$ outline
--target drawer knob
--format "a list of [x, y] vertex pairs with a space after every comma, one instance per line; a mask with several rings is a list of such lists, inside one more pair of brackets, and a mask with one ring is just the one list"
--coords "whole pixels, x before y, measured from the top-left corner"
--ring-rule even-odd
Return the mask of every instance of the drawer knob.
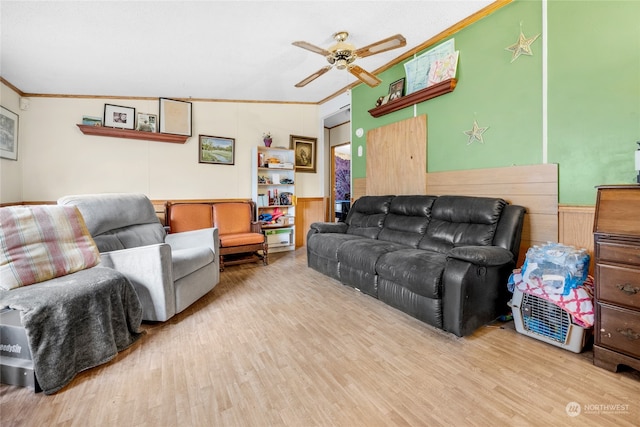
[[626, 284], [617, 284], [616, 287], [621, 291], [627, 295], [634, 295], [640, 292], [640, 287], [634, 286], [633, 285], [629, 283], [624, 283]]
[[617, 332], [619, 333], [625, 337], [629, 340], [635, 340], [640, 339], [640, 333], [636, 333], [633, 329], [629, 328], [623, 329], [618, 327]]

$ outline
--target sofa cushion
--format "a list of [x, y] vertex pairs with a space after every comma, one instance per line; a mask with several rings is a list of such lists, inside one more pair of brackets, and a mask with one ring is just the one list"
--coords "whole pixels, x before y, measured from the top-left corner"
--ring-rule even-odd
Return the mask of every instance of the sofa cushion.
[[221, 234], [219, 236], [220, 243], [220, 247], [234, 247], [246, 245], [262, 244], [265, 240], [264, 234], [260, 233], [238, 233], [236, 234], [229, 234], [225, 235]]
[[431, 217], [431, 208], [436, 198], [435, 196], [395, 196], [390, 204], [389, 212], [384, 222], [384, 226], [377, 239], [404, 244], [415, 248], [423, 237], [425, 233]]
[[363, 196], [356, 200], [349, 213], [345, 221], [348, 225], [347, 233], [361, 236], [376, 240], [384, 224], [385, 217], [388, 212], [390, 203], [394, 196]]
[[44, 206], [15, 206], [0, 208], [0, 242], [2, 246], [0, 253], [0, 287], [6, 290], [41, 282], [93, 267], [99, 263], [101, 257], [78, 209], [71, 206], [42, 205]]
[[176, 281], [213, 262], [214, 260], [214, 252], [208, 247], [204, 246], [202, 247], [198, 247], [183, 249], [172, 249], [172, 258], [173, 280]]
[[446, 265], [446, 255], [436, 252], [427, 251], [419, 249], [406, 249], [387, 253], [380, 256], [376, 265], [376, 271], [380, 277], [401, 285], [416, 294], [433, 299], [440, 299], [442, 295], [442, 274]]
[[380, 256], [389, 252], [407, 248], [406, 246], [397, 243], [368, 239], [348, 240], [339, 246], [337, 256], [340, 263], [352, 269], [359, 270], [367, 273], [376, 274], [376, 262]]
[[362, 237], [355, 235], [348, 234], [330, 233], [325, 234], [321, 233], [311, 235], [307, 243], [307, 247], [310, 252], [320, 257], [338, 261], [338, 248], [348, 241], [364, 239]]
[[484, 246], [491, 245], [501, 214], [506, 203], [503, 199], [463, 196], [440, 196], [434, 201], [431, 212], [431, 219], [425, 235], [418, 245], [418, 248], [445, 253], [454, 247], [467, 245], [478, 246]]

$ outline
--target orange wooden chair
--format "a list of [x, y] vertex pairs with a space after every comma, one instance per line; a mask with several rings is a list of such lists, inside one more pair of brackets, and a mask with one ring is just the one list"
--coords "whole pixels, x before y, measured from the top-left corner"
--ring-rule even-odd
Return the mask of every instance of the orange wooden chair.
[[251, 262], [262, 261], [264, 265], [268, 265], [268, 245], [259, 223], [253, 222], [254, 203], [250, 201], [235, 202], [193, 203], [167, 202], [166, 207], [166, 219], [170, 233], [210, 227], [212, 226], [218, 228], [219, 237], [220, 271], [224, 271], [224, 266]]

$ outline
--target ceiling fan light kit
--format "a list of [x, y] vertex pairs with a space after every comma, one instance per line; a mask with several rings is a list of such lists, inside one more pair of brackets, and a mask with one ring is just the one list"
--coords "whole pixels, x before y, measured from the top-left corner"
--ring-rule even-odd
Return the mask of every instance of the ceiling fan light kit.
[[323, 55], [330, 64], [310, 75], [295, 85], [295, 87], [303, 87], [334, 67], [340, 70], [347, 70], [358, 79], [369, 86], [374, 87], [380, 84], [381, 80], [374, 75], [354, 64], [356, 59], [398, 48], [406, 45], [406, 40], [402, 35], [398, 34], [379, 41], [359, 49], [356, 49], [354, 45], [345, 42], [349, 35], [348, 31], [341, 31], [332, 34], [337, 43], [327, 49], [325, 49], [314, 45], [305, 41], [297, 41], [292, 44], [315, 53]]

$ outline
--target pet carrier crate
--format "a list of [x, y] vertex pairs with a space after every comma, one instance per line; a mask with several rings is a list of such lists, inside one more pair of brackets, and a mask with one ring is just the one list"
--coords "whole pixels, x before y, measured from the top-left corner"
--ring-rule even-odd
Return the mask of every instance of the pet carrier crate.
[[523, 292], [516, 288], [509, 304], [511, 306], [514, 323], [517, 332], [579, 354], [584, 348], [592, 330], [591, 328], [584, 328], [574, 323], [570, 314], [557, 305], [540, 297]]

